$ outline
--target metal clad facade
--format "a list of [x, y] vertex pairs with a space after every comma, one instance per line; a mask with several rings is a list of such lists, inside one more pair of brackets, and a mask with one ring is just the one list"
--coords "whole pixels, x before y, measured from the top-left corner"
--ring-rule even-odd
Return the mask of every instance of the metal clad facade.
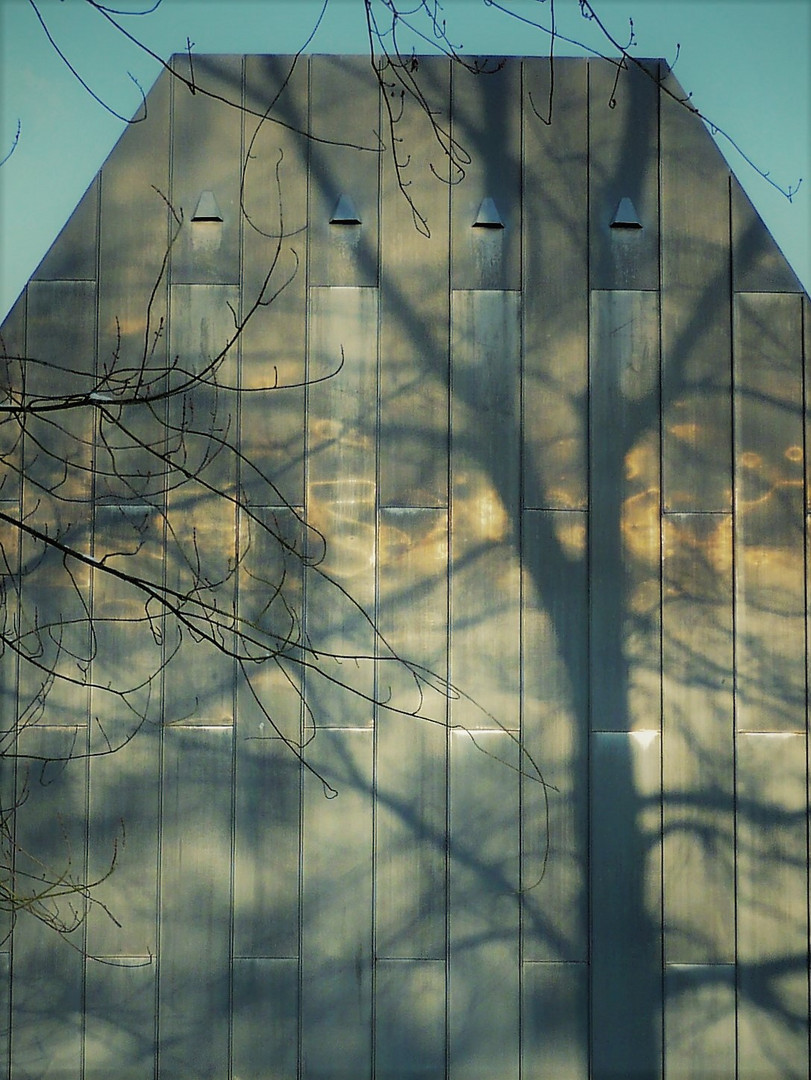
[[[164, 75], [150, 94], [149, 121], [127, 131], [2, 328], [0, 544], [3, 814], [14, 801], [17, 888], [44, 866], [62, 882], [97, 881], [88, 899], [73, 889], [4, 921], [0, 950], [0, 1076], [57, 1080], [417, 1080], [653, 1080], [804, 1080], [808, 1073], [808, 493], [806, 376], [811, 358], [811, 304], [698, 120], [656, 85], [658, 61], [627, 72], [604, 60], [508, 59], [477, 74], [441, 58], [420, 58], [409, 71], [352, 57], [182, 57], [177, 66], [198, 92]], [[117, 405], [117, 374], [141, 368], [151, 402]], [[127, 578], [142, 573], [187, 621], [161, 616]], [[431, 113], [399, 90], [413, 76]]]

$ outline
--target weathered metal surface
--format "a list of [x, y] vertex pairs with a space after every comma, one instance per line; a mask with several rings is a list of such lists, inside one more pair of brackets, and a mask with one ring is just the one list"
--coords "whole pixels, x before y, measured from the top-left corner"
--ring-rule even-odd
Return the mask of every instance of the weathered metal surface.
[[507, 1080], [517, 1080], [519, 1070], [518, 1035], [520, 1024], [519, 972], [519, 837], [518, 770], [520, 763], [516, 740], [510, 732], [452, 730], [450, 740], [449, 891], [449, 947], [448, 1032], [449, 1074], [456, 1080], [480, 1080], [497, 1075]]
[[[372, 808], [373, 734], [371, 730], [325, 730], [321, 730], [307, 749], [307, 761], [319, 773], [304, 772], [304, 810], [301, 980], [306, 990], [302, 999], [301, 1065], [304, 1077], [349, 1080], [369, 1074], [372, 1050]], [[322, 778], [338, 793], [337, 798], [326, 798]]]
[[522, 551], [523, 580], [522, 631], [522, 747], [539, 768], [542, 779], [528, 774], [522, 778], [522, 816], [523, 960], [584, 961], [588, 955], [587, 863], [588, 764], [587, 757], [588, 707], [588, 580], [586, 567], [587, 519], [583, 512], [526, 511], [523, 520]]
[[415, 1080], [427, 1076], [443, 1076], [445, 1071], [445, 961], [415, 959], [411, 960], [380, 960], [376, 963], [375, 1068], [374, 1074], [377, 1080]]
[[233, 947], [236, 955], [246, 957], [298, 957], [299, 927], [300, 774], [299, 762], [292, 748], [282, 739], [258, 732], [239, 718], [237, 726], [233, 928]]
[[729, 170], [702, 125], [684, 124], [683, 91], [670, 74], [665, 82], [666, 92], [660, 96], [662, 235], [662, 442], [664, 506], [670, 511], [722, 511], [731, 509], [732, 474], [731, 455], [731, 349], [729, 223]]
[[[520, 237], [521, 192], [521, 129], [520, 110], [514, 105], [521, 100], [521, 63], [513, 58], [499, 61], [480, 58], [486, 75], [479, 75], [461, 65], [453, 65], [451, 72], [451, 127], [455, 149], [450, 169], [451, 191], [451, 289], [517, 289], [521, 287]], [[492, 198], [504, 224], [502, 229], [476, 228], [474, 224], [483, 199]]]
[[[175, 215], [183, 218], [172, 250], [171, 277], [172, 283], [239, 283], [241, 128], [239, 106], [242, 100], [243, 58], [236, 56], [212, 56], [191, 58], [177, 55], [172, 60], [174, 69], [193, 84], [198, 80], [210, 93], [226, 100], [195, 93], [179, 80], [172, 80], [172, 183], [170, 201]], [[192, 221], [193, 214], [204, 190], [212, 193], [221, 212], [222, 221]], [[174, 218], [170, 226], [178, 227]]]
[[491, 728], [495, 720], [509, 729], [518, 729], [519, 690], [520, 565], [516, 553], [518, 530], [520, 436], [519, 430], [520, 298], [516, 292], [480, 290], [452, 292], [451, 304], [452, 401], [451, 410], [451, 465], [450, 616], [451, 680], [470, 695], [452, 703], [452, 722], [468, 727]]
[[[382, 122], [388, 148], [382, 159], [380, 316], [380, 500], [383, 505], [439, 506], [447, 504], [449, 295], [448, 289], [449, 221], [448, 162], [439, 152], [434, 130], [420, 105], [407, 95], [401, 104], [395, 87], [391, 118], [384, 106]], [[435, 113], [432, 121], [443, 131], [448, 131], [450, 64], [443, 58], [425, 58], [419, 63], [420, 89]], [[396, 77], [389, 68], [380, 73], [386, 85]]]
[[229, 984], [232, 837], [231, 828], [233, 731], [229, 727], [176, 726], [165, 729], [163, 743], [162, 814], [159, 947], [160, 951], [158, 1051], [161, 1072], [166, 1075], [216, 1077], [228, 1074], [230, 997]]
[[33, 275], [33, 280], [92, 280], [96, 278], [97, 268], [97, 242], [99, 182], [97, 177], [90, 185], [63, 229]]
[[88, 1080], [104, 1080], [112, 1075], [127, 1080], [151, 1080], [155, 1074], [155, 986], [157, 965], [154, 955], [104, 957], [101, 962], [88, 961], [85, 971], [85, 1016], [83, 1076]]
[[[659, 289], [659, 207], [658, 184], [659, 145], [657, 98], [658, 60], [643, 62], [643, 67], [599, 59], [589, 63], [589, 268], [591, 289]], [[611, 229], [611, 222], [621, 200], [629, 197], [640, 217], [642, 229]]]
[[734, 405], [735, 413], [735, 570], [736, 626], [736, 726], [739, 731], [797, 731], [806, 728], [804, 617], [803, 528], [804, 468], [800, 297], [790, 295], [738, 294], [735, 299]]
[[550, 120], [550, 66], [544, 60], [523, 61], [523, 190], [522, 219], [524, 272], [523, 311], [523, 502], [526, 507], [585, 509], [587, 504], [588, 291], [574, 284], [588, 281], [588, 97], [587, 68], [573, 59], [555, 60]]
[[662, 690], [663, 696], [663, 789], [665, 958], [667, 963], [698, 964], [734, 961], [734, 867], [735, 861], [733, 707], [734, 672], [732, 590], [732, 515], [681, 514], [665, 516], [663, 524]]
[[[298, 132], [306, 130], [308, 121], [308, 64], [301, 58], [294, 67], [292, 57], [245, 57], [246, 106], [260, 114], [244, 116], [243, 146], [251, 154], [244, 172], [243, 202], [247, 216], [243, 224], [242, 282], [242, 317], [248, 319], [241, 337], [241, 449], [246, 460], [240, 478], [249, 500], [256, 505], [276, 504], [280, 497], [298, 506], [304, 502], [304, 427], [307, 246], [307, 190], [302, 178], [306, 175], [309, 143]], [[272, 102], [267, 120], [262, 119]]]
[[807, 1036], [809, 979], [808, 954], [808, 838], [807, 742], [805, 732], [791, 733], [739, 733], [737, 740], [737, 888], [738, 1036], [739, 1074], [742, 1080], [759, 1080], [764, 1077], [805, 1077], [809, 1070], [809, 1052]]
[[736, 1007], [735, 968], [733, 964], [680, 964], [665, 966], [665, 1060], [667, 1064], [667, 1076], [682, 1080], [714, 1080], [735, 1075], [736, 1061]]
[[[311, 135], [309, 167], [309, 283], [313, 286], [376, 286], [378, 282], [378, 221], [380, 130], [378, 84], [368, 57], [320, 57], [310, 58], [310, 130]], [[329, 224], [341, 194], [350, 196], [360, 218], [360, 225]]]
[[591, 808], [590, 853], [591, 905], [591, 1049], [592, 1075], [598, 1080], [622, 1076], [660, 1077], [662, 1069], [662, 1021], [660, 795], [661, 750], [658, 731], [627, 732], [596, 732], [591, 739]]
[[293, 959], [235, 957], [233, 963], [233, 1007], [232, 1068], [234, 1078], [261, 1076], [265, 1080], [289, 1080], [296, 1075], [296, 1064], [298, 1057], [298, 962]]
[[[310, 332], [308, 429], [307, 520], [313, 528], [329, 538], [322, 570], [310, 575], [305, 629], [322, 658], [319, 668], [327, 677], [312, 672], [307, 687], [308, 701], [320, 724], [337, 727], [372, 726], [373, 710], [370, 702], [340, 688], [349, 686], [369, 698], [373, 696], [375, 634], [365, 613], [373, 613], [375, 576], [376, 380], [378, 296], [376, 288], [313, 288], [310, 293]], [[345, 664], [341, 658], [356, 655], [367, 659]]]
[[544, 1080], [551, 1075], [558, 1080], [587, 1080], [589, 1075], [588, 1042], [589, 1010], [588, 967], [585, 963], [525, 962], [522, 966], [522, 1076], [525, 1080]]
[[593, 292], [591, 302], [590, 403], [590, 515], [589, 538], [591, 727], [595, 730], [651, 729], [659, 727], [660, 639], [660, 543], [658, 294], [652, 292]]
[[[67, 760], [72, 755], [86, 750], [86, 732], [68, 727], [31, 726], [20, 736], [17, 786], [18, 798], [28, 788], [29, 796], [16, 814], [16, 871], [26, 892], [35, 892], [41, 876], [48, 882], [64, 878], [67, 894], [62, 898], [44, 898], [37, 910], [47, 917], [42, 921], [26, 909], [19, 912], [13, 940], [11, 1022], [11, 1075], [56, 1080], [81, 1074], [83, 1013], [81, 1008], [84, 958], [82, 925], [76, 916], [82, 914], [83, 902], [69, 890], [82, 882], [86, 849], [86, 762], [81, 759]], [[60, 826], [54, 829], [55, 805], [58, 809]], [[65, 941], [60, 940], [59, 925], [63, 925]], [[41, 796], [46, 792], [56, 803]]]
[[731, 248], [733, 275], [733, 287], [736, 292], [780, 293], [803, 293], [802, 286], [736, 178], [732, 176], [730, 180], [731, 206]]
[[[445, 838], [446, 815], [446, 696], [441, 689], [447, 676], [447, 512], [439, 510], [385, 509], [379, 515], [379, 588], [378, 627], [387, 647], [379, 645], [378, 692], [391, 707], [379, 708], [376, 721], [376, 947], [378, 957], [445, 958], [446, 865]], [[419, 683], [428, 677], [438, 690], [421, 691]], [[411, 715], [421, 705], [420, 716]]]

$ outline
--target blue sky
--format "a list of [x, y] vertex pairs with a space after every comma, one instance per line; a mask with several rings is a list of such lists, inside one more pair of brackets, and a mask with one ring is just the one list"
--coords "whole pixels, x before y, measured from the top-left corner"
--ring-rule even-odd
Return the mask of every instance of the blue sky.
[[[785, 190], [806, 178], [791, 202], [761, 177], [720, 137], [719, 145], [806, 288], [811, 291], [811, 4], [806, 0], [593, 0], [593, 7], [611, 32], [625, 43], [633, 17], [636, 55], [674, 57], [680, 44], [675, 73], [703, 113], [733, 138], [751, 159]], [[118, 138], [123, 123], [91, 98], [55, 53], [29, 0], [0, 0], [0, 158], [12, 146], [19, 121], [20, 135], [16, 150], [0, 170], [0, 319], [6, 313]], [[162, 57], [183, 49], [189, 36], [197, 52], [293, 52], [303, 45], [322, 7], [322, 0], [165, 0], [152, 15], [119, 20]], [[125, 116], [135, 111], [141, 98], [127, 71], [148, 89], [157, 74], [158, 65], [121, 36], [82, 0], [35, 0], [56, 43], [106, 105]], [[466, 53], [546, 54], [550, 37], [501, 11], [500, 4], [548, 26], [552, 0], [440, 0], [448, 37]], [[325, 16], [309, 49], [318, 52], [363, 52], [367, 46], [363, 0], [329, 0]], [[594, 24], [582, 19], [578, 0], [555, 0], [557, 31], [609, 54], [611, 49]], [[148, 1], [119, 0], [110, 7], [132, 10], [143, 8]], [[559, 55], [577, 54], [578, 50], [560, 40], [555, 47]]]

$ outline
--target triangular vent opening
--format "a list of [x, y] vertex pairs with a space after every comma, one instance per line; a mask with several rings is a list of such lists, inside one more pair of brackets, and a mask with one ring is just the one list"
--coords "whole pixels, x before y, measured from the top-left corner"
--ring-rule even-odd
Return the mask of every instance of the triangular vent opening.
[[616, 229], [640, 229], [643, 227], [633, 203], [629, 197], [623, 197], [620, 201], [610, 223], [610, 227]]
[[352, 200], [347, 194], [341, 194], [337, 202], [330, 220], [330, 224], [343, 225], [359, 225], [361, 222]]
[[497, 229], [503, 229], [505, 225], [493, 199], [489, 196], [484, 198], [479, 208], [473, 227]]
[[194, 222], [222, 222], [223, 219], [215, 197], [212, 191], [208, 190], [204, 190], [201, 194], [198, 201], [196, 209], [191, 220]]

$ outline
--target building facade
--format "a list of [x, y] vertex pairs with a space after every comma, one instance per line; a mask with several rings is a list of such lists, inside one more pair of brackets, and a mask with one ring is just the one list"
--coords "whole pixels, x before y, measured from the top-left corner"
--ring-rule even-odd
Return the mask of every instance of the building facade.
[[11, 1078], [317, 1080], [345, 1078], [805, 1080], [809, 1064], [806, 366], [811, 355], [810, 301], [661, 61], [624, 71], [605, 61], [523, 59], [472, 70], [438, 57], [373, 71], [367, 58], [226, 57], [179, 59], [149, 93], [146, 119], [129, 127], [1, 329], [5, 371], [2, 440], [4, 870], [11, 894], [0, 953], [0, 1049]]

